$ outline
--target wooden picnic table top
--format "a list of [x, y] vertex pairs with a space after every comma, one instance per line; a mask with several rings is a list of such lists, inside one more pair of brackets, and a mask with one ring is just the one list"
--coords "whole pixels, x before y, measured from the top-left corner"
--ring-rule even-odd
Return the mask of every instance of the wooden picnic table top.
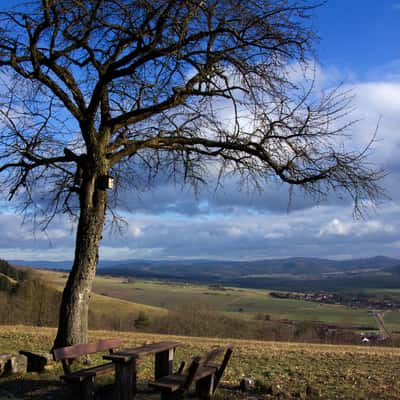
[[107, 360], [111, 360], [115, 362], [127, 362], [135, 358], [135, 359], [151, 354], [156, 354], [165, 351], [169, 350], [178, 346], [182, 345], [182, 343], [173, 341], [163, 341], [144, 345], [139, 347], [128, 349], [122, 349], [118, 351], [108, 355], [103, 356], [103, 359]]

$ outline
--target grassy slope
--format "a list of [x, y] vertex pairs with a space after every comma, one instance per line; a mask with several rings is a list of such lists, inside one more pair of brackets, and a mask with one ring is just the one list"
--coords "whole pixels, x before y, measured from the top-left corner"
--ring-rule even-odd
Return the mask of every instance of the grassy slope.
[[[235, 346], [234, 355], [224, 377], [225, 383], [236, 386], [242, 377], [255, 378], [261, 387], [268, 388], [271, 384], [275, 394], [280, 391], [284, 393], [283, 398], [295, 398], [299, 395], [305, 396], [306, 391], [311, 392], [315, 395], [309, 398], [338, 399], [400, 399], [400, 382], [398, 378], [398, 367], [400, 359], [400, 349], [351, 346], [336, 346], [231, 340]], [[121, 337], [127, 347], [137, 346], [149, 341], [172, 340], [179, 340], [183, 345], [178, 348], [176, 358], [178, 362], [202, 351], [208, 350], [213, 346], [228, 341], [219, 339], [176, 337], [135, 333], [92, 331], [90, 339], [96, 339], [115, 336]], [[0, 327], [0, 352], [16, 352], [21, 349], [36, 350], [49, 350], [56, 330], [48, 328], [34, 328], [15, 326]], [[146, 358], [139, 366], [139, 380], [146, 381], [152, 378], [153, 365], [150, 358]], [[61, 371], [59, 367], [44, 375], [30, 374], [24, 377], [25, 380], [46, 379], [48, 383], [57, 379]], [[228, 398], [234, 398], [233, 392], [222, 392]], [[263, 398], [277, 398], [276, 395], [269, 397], [263, 392]]]
[[[153, 314], [163, 314], [167, 312], [167, 310], [162, 308], [146, 304], [135, 303], [133, 302], [118, 296], [111, 296], [109, 292], [95, 291], [91, 297], [90, 310], [101, 313], [105, 313], [118, 312], [123, 317], [130, 314], [136, 314], [140, 311], [144, 311]], [[61, 291], [64, 287], [67, 275], [65, 273], [43, 270], [38, 270], [37, 273], [49, 284]], [[104, 278], [100, 278], [107, 281], [110, 279]], [[110, 282], [115, 279], [110, 280]]]

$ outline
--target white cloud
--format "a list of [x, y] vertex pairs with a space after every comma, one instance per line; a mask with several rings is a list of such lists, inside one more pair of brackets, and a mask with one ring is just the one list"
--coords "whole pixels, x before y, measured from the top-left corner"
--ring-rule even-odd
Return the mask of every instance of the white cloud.
[[139, 226], [135, 224], [131, 224], [133, 225], [129, 225], [128, 231], [129, 231], [130, 236], [134, 237], [132, 238], [137, 238], [143, 235], [143, 232], [142, 227]]
[[321, 229], [319, 234], [320, 236], [329, 235], [348, 235], [351, 231], [351, 224], [350, 224], [343, 222], [336, 218], [333, 219], [333, 220], [326, 225]]
[[[377, 127], [377, 134], [374, 143], [370, 150], [370, 161], [374, 163], [376, 167], [385, 168], [388, 174], [398, 174], [400, 171], [400, 161], [398, 156], [400, 148], [400, 83], [396, 82], [370, 82], [353, 85], [349, 87], [355, 95], [354, 102], [356, 111], [349, 117], [359, 121], [352, 128], [350, 132], [351, 136], [346, 143], [348, 148], [362, 149], [370, 142]], [[394, 189], [393, 186], [389, 189]]]
[[390, 224], [386, 224], [381, 221], [376, 220], [366, 221], [356, 221], [346, 222], [339, 219], [335, 218], [322, 227], [319, 232], [319, 236], [336, 235], [343, 236], [347, 236], [352, 235], [358, 237], [374, 234], [381, 233], [392, 233], [396, 232], [396, 228]]
[[0, 258], [8, 260], [16, 259], [34, 261], [59, 261], [72, 260], [74, 252], [72, 247], [63, 247], [57, 246], [57, 248], [45, 248], [23, 247], [9, 247], [0, 249]]
[[100, 251], [100, 260], [110, 260], [119, 261], [129, 259], [140, 258], [138, 259], [144, 258], [157, 259], [163, 252], [163, 248], [159, 247], [151, 248], [132, 248], [125, 246], [118, 247], [112, 246], [101, 246]]

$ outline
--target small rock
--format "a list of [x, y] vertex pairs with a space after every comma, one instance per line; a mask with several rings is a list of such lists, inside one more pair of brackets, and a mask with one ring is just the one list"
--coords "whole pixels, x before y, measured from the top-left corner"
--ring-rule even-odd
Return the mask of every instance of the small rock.
[[10, 363], [11, 367], [10, 372], [13, 374], [27, 373], [28, 358], [24, 355], [13, 355], [11, 358]]
[[10, 365], [11, 354], [0, 354], [0, 376], [4, 375], [8, 373], [9, 373]]
[[27, 372], [42, 372], [50, 367], [54, 365], [53, 359], [50, 353], [43, 352], [39, 352], [35, 353], [21, 350], [19, 353], [22, 355], [26, 356], [28, 361], [27, 366]]

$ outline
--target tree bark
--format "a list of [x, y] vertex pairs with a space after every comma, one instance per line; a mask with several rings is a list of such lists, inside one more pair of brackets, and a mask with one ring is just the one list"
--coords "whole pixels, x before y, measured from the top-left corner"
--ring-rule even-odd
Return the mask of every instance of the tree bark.
[[106, 199], [106, 191], [99, 186], [99, 177], [105, 174], [105, 168], [98, 165], [93, 168], [85, 167], [79, 196], [80, 200], [80, 213], [76, 236], [76, 245], [73, 265], [63, 292], [60, 310], [58, 330], [54, 344], [55, 348], [88, 342], [88, 312], [93, 280], [95, 276], [99, 255], [99, 247], [105, 221]]

